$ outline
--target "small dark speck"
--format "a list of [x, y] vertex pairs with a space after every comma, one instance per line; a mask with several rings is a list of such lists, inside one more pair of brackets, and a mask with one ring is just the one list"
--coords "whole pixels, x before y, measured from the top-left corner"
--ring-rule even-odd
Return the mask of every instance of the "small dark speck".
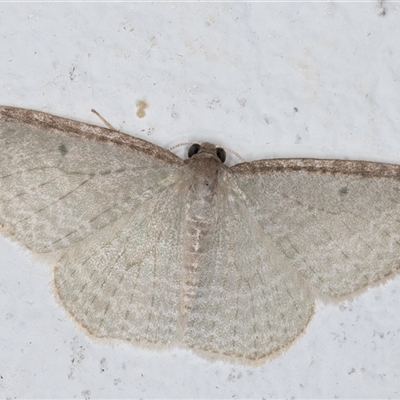
[[107, 362], [105, 358], [102, 358], [100, 362], [100, 373], [102, 373], [106, 371], [107, 369]]
[[91, 399], [91, 391], [89, 390], [85, 390], [81, 392], [82, 396], [84, 396], [85, 400], [87, 400]]
[[294, 107], [294, 112], [298, 112], [298, 108], [296, 107]]
[[344, 187], [339, 190], [339, 194], [342, 196], [348, 194], [348, 188], [346, 187]]
[[383, 6], [381, 1], [380, 7], [379, 5], [380, 10], [378, 14], [378, 16], [382, 17], [386, 16], [386, 10]]
[[61, 144], [58, 148], [58, 149], [63, 157], [64, 156], [68, 153], [68, 150], [65, 144]]

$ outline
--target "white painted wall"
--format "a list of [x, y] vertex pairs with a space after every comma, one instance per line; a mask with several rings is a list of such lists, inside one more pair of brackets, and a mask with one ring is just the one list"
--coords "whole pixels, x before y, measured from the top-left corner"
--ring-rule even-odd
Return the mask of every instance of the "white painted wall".
[[[0, 3], [0, 104], [34, 109], [101, 125], [90, 109], [95, 108], [118, 129], [165, 147], [187, 140], [207, 140], [230, 147], [248, 160], [272, 157], [301, 157], [359, 159], [400, 163], [400, 5], [396, 3], [165, 3]], [[95, 341], [82, 332], [57, 304], [51, 291], [51, 272], [43, 263], [33, 262], [22, 248], [2, 238], [0, 242], [0, 398], [183, 398], [362, 397], [367, 398], [400, 397], [400, 278], [373, 289], [352, 301], [333, 306], [320, 305], [305, 334], [282, 356], [256, 369], [203, 360], [189, 352], [177, 349], [161, 353], [139, 349], [123, 343], [111, 344]], [[149, 105], [147, 116], [140, 120], [136, 115], [136, 100], [145, 99]]]

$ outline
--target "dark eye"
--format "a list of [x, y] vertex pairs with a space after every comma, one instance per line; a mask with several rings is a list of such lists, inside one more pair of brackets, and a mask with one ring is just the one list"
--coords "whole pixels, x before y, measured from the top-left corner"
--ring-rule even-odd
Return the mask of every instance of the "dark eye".
[[226, 153], [224, 149], [220, 148], [216, 148], [216, 153], [221, 162], [224, 163], [226, 159]]
[[188, 157], [190, 158], [192, 157], [199, 152], [200, 148], [200, 145], [198, 144], [194, 144], [189, 148], [188, 153]]

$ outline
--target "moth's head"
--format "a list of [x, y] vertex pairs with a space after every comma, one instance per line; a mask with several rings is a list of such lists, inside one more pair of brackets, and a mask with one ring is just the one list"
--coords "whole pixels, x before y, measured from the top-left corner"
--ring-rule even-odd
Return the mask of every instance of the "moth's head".
[[226, 154], [225, 150], [221, 147], [210, 143], [205, 142], [203, 143], [196, 143], [191, 146], [188, 151], [188, 158], [197, 158], [210, 157], [215, 159], [222, 163], [224, 163], [226, 159]]

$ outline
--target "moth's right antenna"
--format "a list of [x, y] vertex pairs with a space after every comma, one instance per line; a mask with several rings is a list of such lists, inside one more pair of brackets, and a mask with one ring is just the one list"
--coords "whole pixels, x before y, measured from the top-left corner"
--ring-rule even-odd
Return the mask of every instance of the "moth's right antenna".
[[230, 153], [236, 156], [240, 161], [245, 162], [247, 161], [240, 155], [236, 152], [228, 148], [224, 147], [223, 148], [225, 151]]

